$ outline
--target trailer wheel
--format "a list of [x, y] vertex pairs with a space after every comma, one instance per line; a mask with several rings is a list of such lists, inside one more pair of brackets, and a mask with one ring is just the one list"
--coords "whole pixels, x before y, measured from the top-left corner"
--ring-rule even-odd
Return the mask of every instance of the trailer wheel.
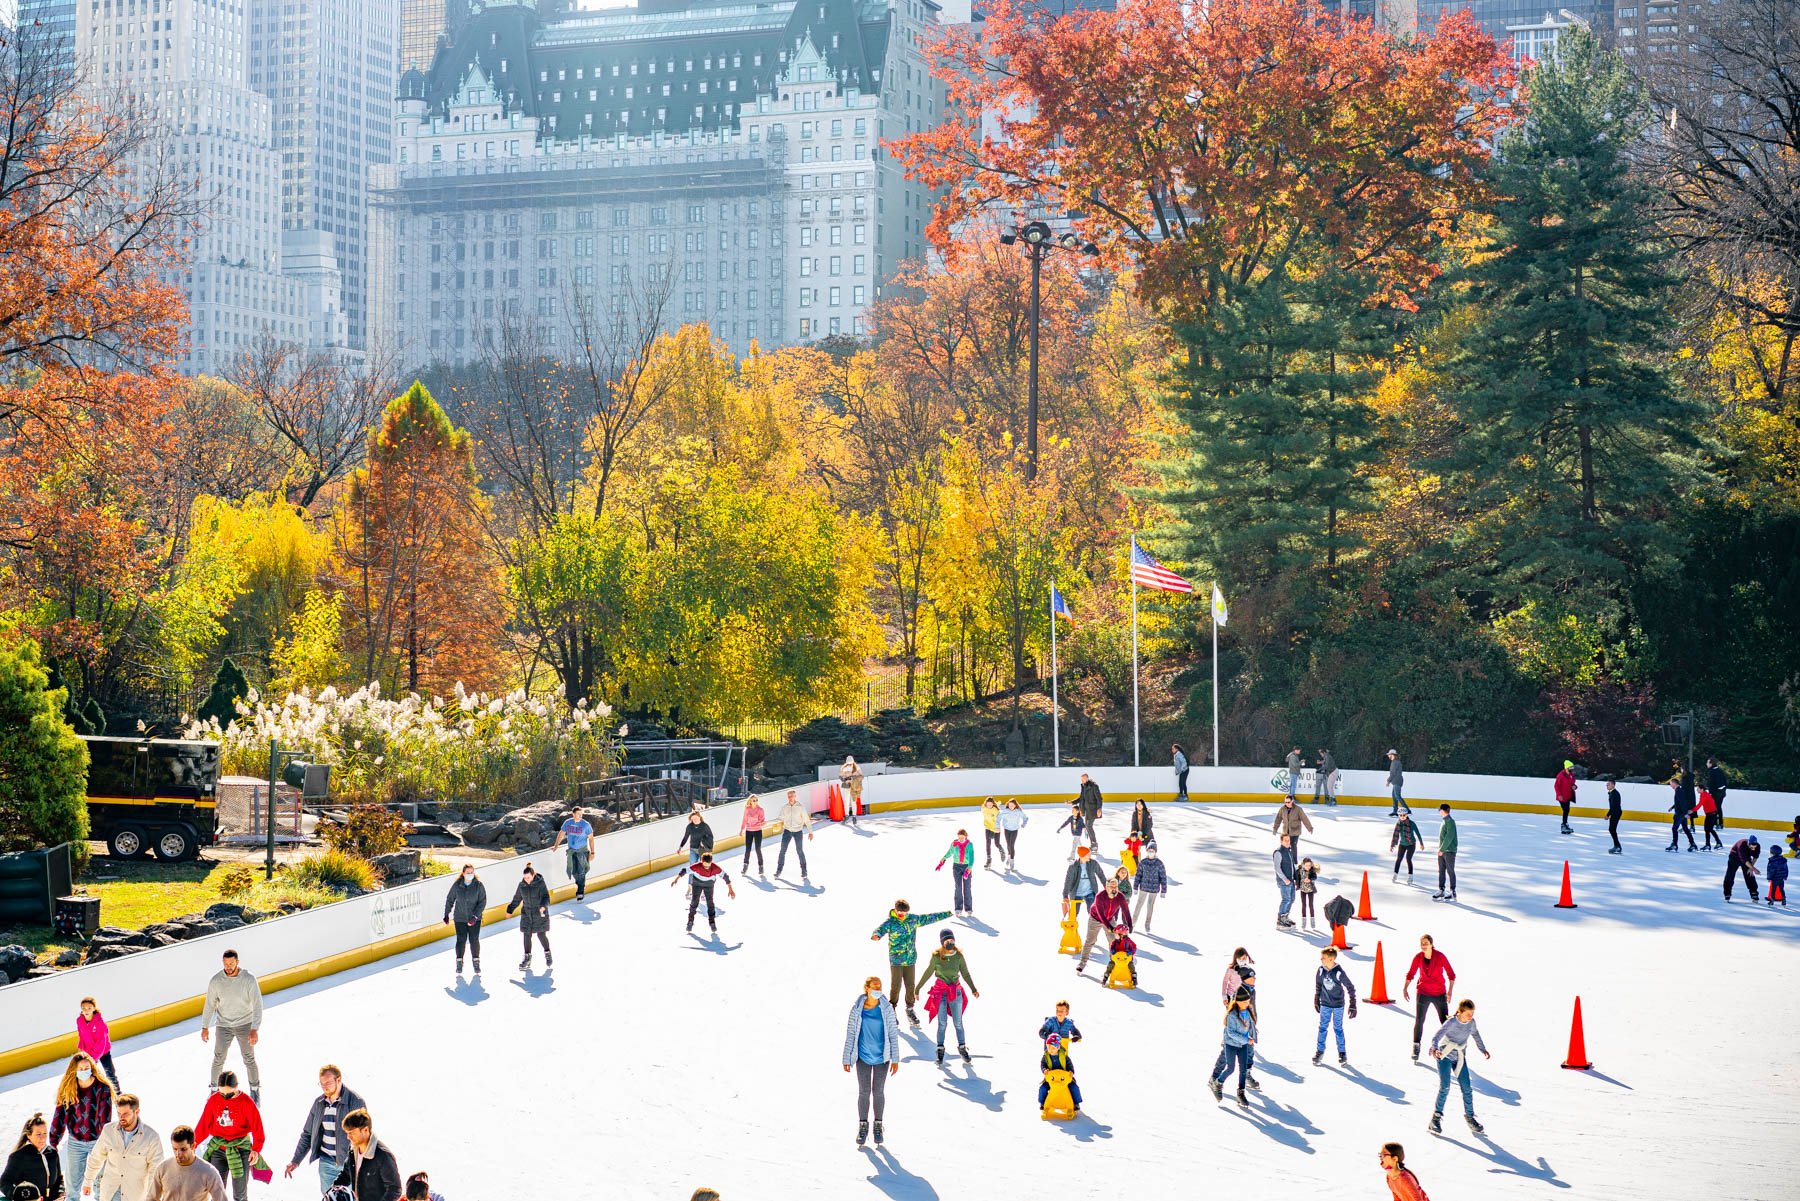
[[148, 846], [148, 838], [144, 830], [139, 827], [127, 825], [116, 828], [108, 842], [110, 854], [114, 857], [124, 859], [133, 859], [141, 856]]
[[186, 826], [170, 826], [158, 832], [154, 846], [154, 851], [157, 859], [164, 862], [177, 862], [192, 857], [197, 851], [197, 841], [193, 833]]

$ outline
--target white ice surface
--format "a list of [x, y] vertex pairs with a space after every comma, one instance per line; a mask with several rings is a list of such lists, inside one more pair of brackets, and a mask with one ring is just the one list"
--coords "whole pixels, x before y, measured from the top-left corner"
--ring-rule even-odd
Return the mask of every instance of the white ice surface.
[[[1163, 806], [1155, 814], [1173, 884], [1141, 946], [1139, 992], [1108, 991], [1056, 953], [1058, 896], [1068, 848], [1053, 808], [1032, 809], [1015, 877], [977, 871], [976, 920], [955, 922], [981, 992], [966, 1018], [975, 1064], [934, 1065], [929, 1035], [907, 1034], [911, 1055], [889, 1087], [886, 1149], [854, 1148], [854, 1084], [840, 1067], [845, 1015], [867, 974], [886, 976], [885, 946], [868, 937], [898, 895], [923, 913], [949, 905], [950, 874], [931, 869], [960, 824], [981, 838], [977, 813], [911, 812], [823, 830], [810, 849], [813, 889], [740, 877], [715, 943], [683, 934], [685, 885], [671, 890], [668, 875], [554, 910], [555, 971], [519, 972], [516, 926], [490, 927], [482, 982], [455, 982], [448, 943], [271, 997], [261, 1044], [269, 1159], [279, 1167], [294, 1144], [321, 1062], [341, 1063], [406, 1172], [426, 1168], [449, 1201], [555, 1198], [685, 1198], [704, 1183], [731, 1201], [876, 1198], [1066, 1198], [1107, 1196], [1386, 1197], [1375, 1156], [1382, 1140], [1401, 1140], [1434, 1201], [1556, 1197], [1770, 1201], [1800, 1197], [1800, 1043], [1791, 1032], [1800, 965], [1800, 914], [1721, 901], [1722, 854], [1664, 854], [1664, 829], [1628, 826], [1626, 855], [1609, 857], [1596, 822], [1562, 838], [1550, 816], [1461, 815], [1460, 905], [1432, 903], [1432, 853], [1418, 854], [1419, 888], [1389, 884], [1386, 815], [1368, 808], [1308, 809], [1318, 832], [1301, 846], [1322, 864], [1320, 904], [1371, 876], [1376, 923], [1352, 923], [1347, 967], [1366, 992], [1376, 940], [1385, 942], [1388, 986], [1395, 996], [1420, 933], [1432, 933], [1459, 973], [1454, 995], [1474, 998], [1493, 1060], [1474, 1060], [1485, 1140], [1470, 1136], [1453, 1090], [1441, 1139], [1426, 1133], [1436, 1072], [1409, 1061], [1411, 1008], [1366, 1005], [1347, 1027], [1353, 1071], [1313, 1065], [1312, 972], [1327, 934], [1277, 933], [1267, 808]], [[1212, 1102], [1203, 1082], [1220, 1042], [1219, 976], [1239, 942], [1259, 963], [1261, 1093], [1248, 1114]], [[122, 1043], [114, 1057], [158, 1130], [198, 1118], [209, 1054], [192, 1023]], [[1086, 1116], [1074, 1124], [1041, 1121], [1036, 1106], [1038, 1026], [1058, 998], [1069, 998], [1086, 1040], [1075, 1051]], [[0, 1078], [0, 1128], [51, 1102], [54, 1070]], [[1562, 1071], [1574, 995], [1582, 995], [1593, 1073]], [[1115, 863], [1128, 814], [1115, 799], [1101, 823], [1108, 867]], [[251, 1195], [284, 1201], [315, 1196], [306, 1170]], [[1564, 856], [1572, 862], [1578, 910], [1552, 908]], [[1436, 814], [1419, 814], [1428, 845], [1436, 846]], [[130, 998], [101, 998], [109, 1011], [129, 1011]]]

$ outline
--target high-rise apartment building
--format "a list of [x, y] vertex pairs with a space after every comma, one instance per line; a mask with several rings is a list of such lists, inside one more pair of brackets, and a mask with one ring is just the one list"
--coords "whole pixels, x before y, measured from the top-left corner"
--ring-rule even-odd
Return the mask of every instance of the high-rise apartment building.
[[[1541, 21], [1546, 11], [1545, 0], [1417, 0], [1420, 26], [1430, 28], [1445, 15], [1465, 8], [1470, 9], [1478, 22], [1502, 47], [1510, 50], [1512, 41], [1511, 28]], [[1614, 0], [1579, 0], [1558, 7], [1605, 39], [1610, 37], [1613, 19]]]
[[16, 11], [17, 25], [21, 31], [30, 29], [37, 52], [52, 55], [61, 71], [72, 72], [75, 62], [75, 42], [76, 0], [19, 0]]
[[452, 37], [469, 14], [470, 0], [401, 0], [400, 70], [416, 69], [424, 71], [430, 68], [441, 38]]
[[426, 73], [403, 75], [393, 164], [377, 168], [372, 200], [373, 309], [386, 324], [381, 337], [411, 361], [465, 362], [483, 353], [508, 320], [527, 327], [546, 350], [568, 344], [576, 312], [624, 321], [644, 293], [666, 289], [665, 323], [705, 322], [736, 351], [861, 332], [864, 312], [903, 263], [925, 257], [932, 195], [905, 175], [883, 142], [938, 122], [944, 90], [926, 66], [937, 9], [929, 0], [778, 0], [750, 5], [709, 0], [648, 0], [637, 9], [546, 15], [524, 4], [491, 3], [468, 20]]
[[1661, 61], [1662, 57], [1681, 54], [1684, 48], [1698, 40], [1699, 30], [1697, 19], [1700, 7], [1691, 1], [1686, 5], [1687, 15], [1683, 16], [1683, 5], [1672, 0], [1628, 0], [1615, 5], [1613, 11], [1615, 44], [1621, 55], [1641, 60], [1641, 66], [1646, 68]]
[[305, 234], [306, 256], [315, 259], [321, 252], [335, 257], [342, 279], [342, 295], [349, 347], [364, 350], [367, 340], [367, 181], [370, 167], [391, 158], [400, 0], [269, 0], [249, 4], [249, 84], [271, 103], [275, 147], [280, 157], [280, 220], [288, 234]]

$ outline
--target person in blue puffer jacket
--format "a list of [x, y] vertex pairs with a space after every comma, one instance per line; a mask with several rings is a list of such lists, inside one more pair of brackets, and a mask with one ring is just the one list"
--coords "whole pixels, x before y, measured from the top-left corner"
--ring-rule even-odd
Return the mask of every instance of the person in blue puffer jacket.
[[1133, 908], [1132, 918], [1134, 928], [1138, 928], [1140, 913], [1142, 917], [1141, 930], [1148, 935], [1157, 897], [1166, 895], [1168, 882], [1165, 864], [1159, 858], [1155, 841], [1145, 844], [1135, 880], [1137, 893]]
[[1787, 905], [1785, 892], [1789, 871], [1789, 862], [1783, 855], [1779, 844], [1771, 845], [1766, 871], [1766, 877], [1768, 888], [1767, 903], [1772, 908], [1778, 900], [1785, 909]]

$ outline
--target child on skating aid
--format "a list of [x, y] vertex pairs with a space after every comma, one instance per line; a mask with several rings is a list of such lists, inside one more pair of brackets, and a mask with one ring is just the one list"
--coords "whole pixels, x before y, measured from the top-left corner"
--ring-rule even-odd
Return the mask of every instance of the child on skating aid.
[[1785, 888], [1789, 872], [1789, 861], [1783, 856], [1779, 843], [1770, 846], [1769, 858], [1766, 867], [1766, 881], [1768, 886], [1767, 903], [1772, 908], [1779, 899], [1782, 907], [1787, 908]]
[[[1041, 1063], [1041, 1070], [1046, 1073], [1053, 1070], [1067, 1071], [1072, 1075], [1069, 1086], [1070, 1094], [1079, 1117], [1082, 1098], [1078, 1082], [1074, 1080], [1072, 1059], [1068, 1052], [1068, 1045], [1060, 1035], [1053, 1033], [1046, 1038]], [[1038, 1104], [1041, 1109], [1048, 1097], [1050, 1083], [1046, 1080], [1039, 1084]]]
[[1320, 867], [1310, 858], [1303, 858], [1296, 874], [1301, 905], [1302, 923], [1316, 926], [1315, 901], [1316, 883]]
[[1132, 833], [1125, 839], [1124, 850], [1121, 856], [1121, 864], [1128, 875], [1135, 876], [1140, 858], [1143, 845], [1143, 841], [1136, 833]]
[[1131, 987], [1136, 988], [1138, 983], [1135, 963], [1136, 943], [1131, 939], [1126, 926], [1120, 925], [1113, 928], [1109, 949], [1109, 965], [1112, 957], [1122, 952], [1127, 956], [1127, 967]]

